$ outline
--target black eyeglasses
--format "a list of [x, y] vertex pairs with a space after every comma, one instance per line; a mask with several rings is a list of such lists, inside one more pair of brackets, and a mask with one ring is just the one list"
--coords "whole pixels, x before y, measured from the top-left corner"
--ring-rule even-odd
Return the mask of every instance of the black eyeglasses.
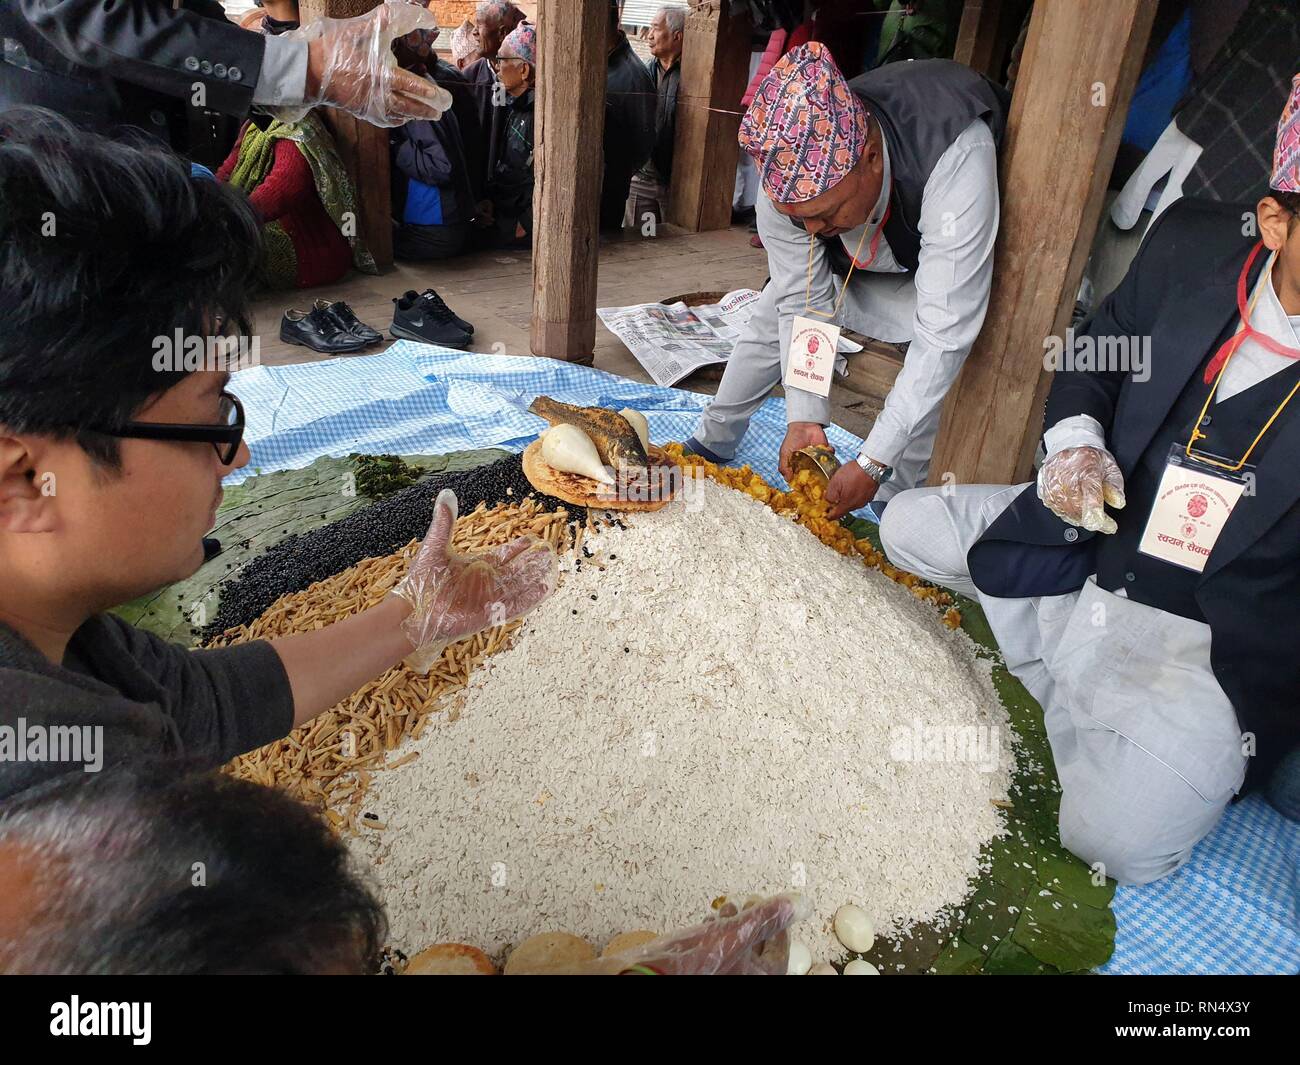
[[499, 71], [502, 63], [510, 61], [522, 61], [520, 57], [505, 55], [507, 56], [498, 55], [489, 58], [490, 67], [495, 71]]
[[117, 429], [96, 429], [95, 431], [118, 438], [147, 439], [169, 441], [211, 443], [216, 451], [222, 465], [229, 466], [234, 462], [244, 435], [245, 425], [244, 409], [238, 398], [229, 392], [222, 392], [218, 424], [205, 425], [138, 422], [132, 421]]

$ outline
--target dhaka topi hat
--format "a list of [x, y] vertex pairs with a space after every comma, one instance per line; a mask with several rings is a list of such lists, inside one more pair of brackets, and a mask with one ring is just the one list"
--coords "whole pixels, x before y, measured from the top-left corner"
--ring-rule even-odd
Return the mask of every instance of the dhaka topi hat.
[[1270, 181], [1270, 188], [1277, 191], [1295, 193], [1300, 192], [1300, 73], [1293, 78], [1291, 92], [1278, 124], [1272, 175]]
[[740, 125], [739, 146], [755, 159], [765, 193], [776, 203], [801, 203], [832, 189], [852, 170], [862, 156], [868, 138], [868, 113], [863, 103], [849, 87], [824, 43], [812, 42], [793, 49], [777, 62], [759, 85]]
[[498, 52], [498, 58], [515, 58], [523, 60], [536, 67], [536, 27], [528, 22], [522, 22], [506, 36]]

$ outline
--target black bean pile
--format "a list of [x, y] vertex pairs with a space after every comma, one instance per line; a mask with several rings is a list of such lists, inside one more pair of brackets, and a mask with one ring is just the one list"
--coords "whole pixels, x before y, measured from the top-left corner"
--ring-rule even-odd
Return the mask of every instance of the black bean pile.
[[456, 493], [461, 514], [468, 514], [480, 504], [521, 503], [531, 495], [547, 510], [567, 509], [573, 524], [585, 526], [588, 511], [535, 491], [523, 473], [520, 455], [511, 455], [468, 471], [430, 475], [416, 484], [358, 510], [337, 522], [285, 538], [249, 563], [222, 585], [218, 614], [202, 632], [204, 642], [233, 627], [253, 621], [282, 596], [302, 590], [365, 559], [393, 554], [413, 539], [424, 537], [431, 522], [434, 502], [441, 489], [450, 489]]

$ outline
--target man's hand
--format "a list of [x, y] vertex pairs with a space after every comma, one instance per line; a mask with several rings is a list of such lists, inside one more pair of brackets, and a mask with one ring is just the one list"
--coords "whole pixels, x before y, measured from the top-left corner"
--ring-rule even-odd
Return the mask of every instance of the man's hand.
[[792, 481], [794, 472], [790, 463], [794, 453], [806, 447], [817, 444], [829, 446], [824, 428], [819, 423], [807, 422], [790, 422], [779, 453], [779, 470], [788, 483]]
[[444, 489], [436, 500], [432, 525], [408, 572], [392, 593], [411, 604], [411, 610], [402, 627], [416, 653], [407, 657], [408, 664], [418, 672], [428, 671], [447, 645], [481, 630], [508, 622], [533, 610], [556, 586], [558, 566], [554, 552], [548, 543], [527, 535], [479, 555], [458, 555], [451, 550], [451, 537], [457, 514], [455, 493]]
[[1105, 534], [1114, 534], [1118, 528], [1115, 520], [1105, 513], [1103, 504], [1119, 509], [1125, 506], [1123, 477], [1113, 457], [1105, 449], [1087, 446], [1064, 449], [1049, 457], [1038, 472], [1037, 494], [1047, 508], [1069, 524]]
[[873, 499], [880, 486], [855, 460], [841, 466], [831, 478], [827, 487], [825, 497], [828, 503], [833, 504], [827, 516], [830, 520], [838, 520], [850, 512], [864, 506]]
[[[429, 11], [401, 0], [390, 0], [366, 14], [352, 19], [320, 19], [303, 28], [282, 36], [306, 41], [308, 46], [307, 81], [304, 102], [308, 107], [320, 104], [340, 108], [376, 126], [397, 126], [414, 119], [437, 120], [451, 105], [451, 95], [436, 84], [398, 67], [392, 42], [417, 30], [436, 28], [436, 21]], [[301, 118], [304, 108], [284, 108], [286, 120]]]

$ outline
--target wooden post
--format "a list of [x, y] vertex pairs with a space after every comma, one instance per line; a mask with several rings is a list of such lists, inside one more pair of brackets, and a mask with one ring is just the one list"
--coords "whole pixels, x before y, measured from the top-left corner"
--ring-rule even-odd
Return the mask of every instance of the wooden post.
[[965, 0], [953, 58], [979, 72], [996, 80], [1010, 43], [1006, 38], [1004, 22], [1005, 8], [1012, 6], [1005, 0]]
[[751, 48], [751, 24], [747, 6], [732, 0], [705, 0], [686, 17], [676, 129], [669, 221], [694, 232], [729, 228], [739, 149], [737, 139], [740, 121], [741, 101], [748, 83]]
[[1028, 479], [1042, 428], [1042, 411], [1051, 376], [1044, 364], [1044, 338], [1064, 335], [1101, 212], [1105, 191], [1156, 9], [1156, 0], [1046, 0], [1035, 5], [1011, 110], [1002, 163], [1002, 208], [990, 305], [982, 331], [946, 403], [931, 467], [931, 483], [1011, 483]]
[[540, 0], [538, 28], [538, 82], [536, 94], [533, 285], [534, 292], [530, 342], [532, 353], [569, 361], [590, 362], [595, 346], [599, 200], [603, 171], [602, 147], [608, 51], [607, 42], [608, 3], [604, 0]]
[[[393, 265], [389, 137], [388, 130], [371, 125], [335, 108], [323, 107], [316, 111], [333, 134], [340, 157], [356, 190], [358, 210], [358, 234], [382, 270]], [[379, 5], [384, 0], [299, 0], [300, 23], [304, 26], [321, 17], [348, 18], [363, 14]]]

